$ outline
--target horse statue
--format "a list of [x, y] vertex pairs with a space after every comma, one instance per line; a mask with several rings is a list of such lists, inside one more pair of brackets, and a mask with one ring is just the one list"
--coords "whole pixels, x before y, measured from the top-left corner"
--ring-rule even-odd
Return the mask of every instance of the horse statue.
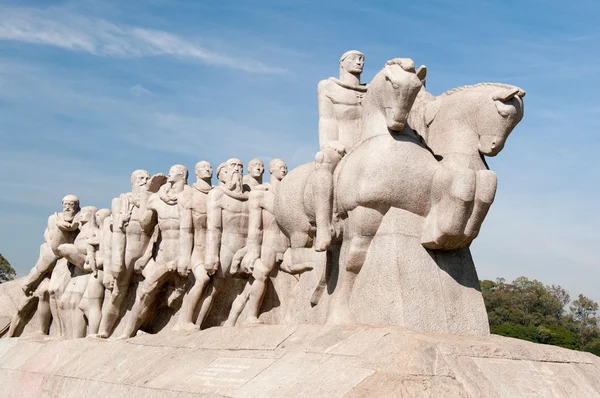
[[[524, 114], [523, 101], [526, 92], [519, 87], [498, 83], [480, 83], [453, 89], [435, 98], [423, 89], [418, 96], [409, 118], [409, 125], [421, 135], [435, 156], [441, 159], [440, 164], [463, 174], [463, 186], [451, 185], [449, 175], [443, 172], [436, 174], [434, 184], [437, 189], [422, 239], [423, 246], [429, 249], [439, 249], [448, 250], [465, 247], [477, 237], [481, 225], [494, 199], [497, 185], [497, 175], [488, 169], [484, 156], [496, 156], [503, 148], [507, 138], [514, 128], [522, 119]], [[444, 213], [446, 208], [453, 206], [446, 201], [455, 199], [447, 196], [442, 200], [442, 191], [465, 189], [461, 193], [467, 200], [468, 207], [473, 206], [472, 210], [466, 209], [472, 215], [467, 219], [463, 218], [460, 223], [452, 220], [450, 215]], [[438, 219], [437, 226], [432, 223], [433, 219]]]
[[[322, 270], [327, 257], [327, 253], [316, 253], [313, 249], [313, 242], [315, 234], [315, 218], [312, 174], [315, 172], [315, 163], [313, 162], [298, 167], [290, 172], [282, 182], [274, 204], [274, 214], [280, 229], [290, 240], [291, 248], [285, 253], [281, 267], [285, 272], [299, 273], [312, 269], [317, 261], [322, 264]], [[364, 98], [363, 117], [365, 125], [377, 126], [388, 134], [402, 135], [412, 106], [423, 85], [425, 67], [415, 71], [413, 60], [397, 58], [387, 62], [382, 70], [374, 77]], [[312, 301], [316, 304], [318, 293]]]
[[[394, 207], [424, 218], [421, 241], [425, 248], [433, 250], [453, 250], [467, 247], [476, 236], [495, 195], [497, 180], [495, 173], [488, 170], [483, 155], [495, 156], [503, 147], [507, 137], [522, 118], [524, 91], [518, 87], [488, 83], [454, 89], [437, 97], [427, 93], [421, 83], [424, 77], [397, 67], [396, 81], [387, 76], [391, 62], [373, 79], [364, 98], [361, 140], [340, 162], [334, 174], [334, 207], [340, 220], [342, 240], [334, 297], [330, 303], [327, 323], [352, 323], [349, 304], [355, 278], [364, 264], [371, 242], [387, 212]], [[293, 264], [305, 264], [298, 269], [311, 269], [306, 265], [315, 259], [314, 251], [301, 254], [300, 250], [310, 250], [314, 217], [311, 207], [310, 175], [315, 164], [306, 164], [292, 171], [283, 182], [275, 202], [275, 215], [278, 223], [291, 242], [287, 268], [295, 269]], [[318, 287], [311, 301], [315, 305], [320, 295]]]

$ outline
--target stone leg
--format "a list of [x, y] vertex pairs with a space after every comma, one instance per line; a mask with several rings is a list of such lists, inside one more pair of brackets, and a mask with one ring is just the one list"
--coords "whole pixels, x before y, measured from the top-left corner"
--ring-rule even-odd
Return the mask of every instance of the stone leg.
[[[236, 324], [239, 317], [244, 309], [249, 298], [252, 285], [250, 281], [248, 281], [245, 286], [243, 291], [236, 298], [233, 303], [228, 317], [223, 326], [228, 327], [234, 327]], [[257, 263], [261, 260], [259, 259], [254, 263]]]
[[215, 286], [220, 286], [223, 280], [211, 280], [206, 273], [203, 274], [206, 275], [207, 281], [205, 284], [204, 291], [202, 297], [205, 299], [201, 299], [200, 308], [196, 321], [197, 328], [202, 328], [202, 325], [206, 318], [212, 306], [212, 303], [217, 290]]
[[25, 325], [26, 320], [31, 314], [35, 310], [38, 297], [31, 295], [23, 297], [18, 307], [17, 312], [12, 318], [8, 334], [8, 337], [19, 337], [21, 334]]
[[472, 213], [467, 223], [465, 231], [466, 239], [463, 244], [465, 246], [478, 236], [481, 226], [494, 200], [497, 186], [497, 175], [493, 171], [487, 170], [481, 170], [476, 172], [476, 178], [475, 199]]
[[74, 244], [62, 244], [57, 248], [59, 256], [65, 258], [72, 264], [83, 270], [86, 260], [86, 254], [79, 251]]
[[97, 276], [90, 276], [82, 299], [79, 305], [79, 309], [84, 313], [88, 320], [88, 335], [97, 335], [99, 330], [102, 314], [102, 306], [104, 295], [104, 286], [102, 282], [103, 276], [101, 270]]
[[26, 295], [32, 294], [36, 289], [38, 285], [47, 274], [53, 270], [59, 257], [53, 252], [48, 244], [46, 242], [40, 246], [40, 254], [37, 263], [24, 280], [22, 288]]
[[193, 277], [193, 284], [183, 300], [182, 306], [179, 312], [179, 318], [173, 330], [197, 330], [198, 326], [194, 322], [194, 315], [203, 295], [205, 288], [209, 284], [210, 279], [205, 270], [203, 264], [198, 264], [192, 269]]
[[44, 335], [49, 335], [50, 331], [50, 327], [52, 322], [52, 316], [50, 300], [49, 285], [50, 285], [49, 281], [46, 277], [38, 289], [38, 293], [39, 299], [37, 307], [37, 312], [40, 324], [40, 328], [39, 332]]
[[[125, 258], [118, 263], [115, 270], [118, 275], [114, 282], [113, 288], [110, 299], [106, 301], [102, 309], [102, 314], [98, 334], [102, 338], [108, 338], [112, 333], [121, 314], [123, 305], [128, 295], [134, 269], [134, 265], [137, 258], [131, 256], [129, 251], [125, 251]], [[118, 247], [125, 245], [125, 237], [123, 233], [113, 236], [112, 244]], [[119, 261], [119, 253], [113, 250], [113, 261]], [[129, 265], [126, 268], [122, 263], [124, 262]], [[111, 271], [105, 270], [106, 274]], [[123, 246], [122, 250], [125, 250]]]
[[50, 308], [53, 321], [58, 328], [59, 336], [67, 336], [67, 330], [65, 324], [65, 314], [60, 304], [60, 300], [70, 281], [71, 275], [68, 263], [65, 259], [61, 259], [56, 265], [51, 275], [49, 283]]
[[475, 171], [465, 168], [440, 166], [434, 175], [432, 183], [432, 198], [431, 209], [425, 220], [421, 241], [424, 247], [431, 250], [451, 250], [459, 247], [464, 240], [465, 229], [473, 208], [476, 178]]
[[253, 272], [253, 282], [250, 289], [248, 301], [246, 305], [248, 308], [246, 323], [258, 323], [259, 312], [266, 292], [266, 284], [268, 279], [276, 264], [276, 253], [271, 250], [263, 250], [261, 258], [256, 261]]
[[126, 326], [124, 333], [120, 338], [127, 338], [134, 337], [138, 330], [147, 319], [152, 305], [161, 287], [169, 276], [169, 272], [165, 265], [156, 263], [154, 260], [150, 260], [144, 271], [146, 278], [143, 282], [140, 296], [135, 298], [136, 300], [131, 311], [130, 317]]
[[344, 233], [345, 238], [341, 250], [338, 274], [338, 280], [331, 301], [327, 317], [327, 324], [350, 324], [355, 323], [350, 306], [350, 300], [356, 276], [360, 271], [365, 261], [371, 242], [377, 231], [383, 218], [383, 214], [377, 210], [364, 207], [358, 207], [348, 213], [347, 228]]

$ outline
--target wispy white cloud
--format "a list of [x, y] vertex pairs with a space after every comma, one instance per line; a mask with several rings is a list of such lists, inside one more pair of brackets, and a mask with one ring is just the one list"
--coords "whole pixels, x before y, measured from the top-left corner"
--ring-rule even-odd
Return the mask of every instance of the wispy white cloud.
[[146, 88], [139, 84], [135, 84], [137, 85], [132, 86], [129, 91], [133, 96], [138, 97], [150, 96], [155, 95], [150, 90]]
[[96, 56], [125, 57], [170, 56], [185, 60], [201, 62], [209, 65], [222, 66], [257, 73], [286, 73], [285, 69], [279, 67], [267, 65], [259, 61], [223, 54], [204, 48], [193, 41], [165, 31], [115, 24], [103, 19], [86, 17], [60, 9], [56, 10], [50, 9], [43, 10], [17, 7], [0, 7], [0, 40], [16, 41], [58, 47], [66, 50], [89, 53]]

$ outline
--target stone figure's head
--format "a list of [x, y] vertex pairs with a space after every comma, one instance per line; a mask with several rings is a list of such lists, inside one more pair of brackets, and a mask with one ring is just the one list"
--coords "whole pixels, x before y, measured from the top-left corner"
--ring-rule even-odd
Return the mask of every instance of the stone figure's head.
[[197, 179], [200, 180], [204, 180], [210, 182], [210, 181], [212, 177], [213, 173], [212, 167], [209, 162], [205, 161], [201, 161], [196, 164], [195, 169], [195, 174]]
[[77, 215], [75, 219], [80, 225], [81, 226], [86, 224], [90, 224], [90, 226], [96, 226], [95, 213], [96, 215], [97, 209], [97, 208], [93, 206], [86, 206], [82, 208], [81, 209], [80, 211]]
[[104, 223], [104, 220], [111, 215], [111, 209], [106, 208], [102, 208], [102, 209], [97, 210], [95, 214], [95, 220], [96, 224], [98, 227], [102, 227]]
[[424, 76], [418, 76], [416, 72], [413, 60], [408, 58], [397, 58], [387, 61], [382, 71], [374, 79], [378, 84], [371, 84], [369, 90], [374, 92], [378, 90], [385, 111], [386, 123], [389, 130], [399, 132], [403, 130], [409, 115], [409, 113], [423, 84]]
[[217, 179], [219, 182], [219, 186], [224, 186], [226, 185], [227, 177], [226, 178], [227, 172], [227, 164], [228, 163], [224, 162], [217, 167], [216, 175]]
[[254, 159], [249, 162], [248, 167], [248, 174], [252, 177], [256, 179], [261, 177], [263, 175], [264, 171], [264, 163], [259, 159]]
[[360, 51], [354, 50], [345, 52], [340, 59], [340, 74], [344, 70], [352, 74], [356, 74], [360, 75], [362, 73], [364, 65], [364, 55]]
[[149, 172], [145, 170], [139, 169], [134, 171], [131, 175], [130, 179], [132, 187], [142, 187], [147, 185], [151, 177]]
[[226, 174], [226, 185], [227, 189], [234, 191], [241, 191], [242, 189], [243, 165], [242, 161], [236, 158], [231, 158], [226, 163], [227, 176]]
[[480, 101], [479, 111], [476, 117], [476, 126], [472, 126], [474, 130], [481, 133], [479, 137], [479, 152], [484, 155], [489, 156], [495, 156], [502, 150], [509, 135], [517, 124], [522, 120], [524, 113], [524, 105], [523, 98], [525, 95], [525, 91], [519, 87], [511, 86], [500, 87], [491, 93], [491, 99]]
[[187, 183], [188, 175], [188, 170], [186, 166], [180, 165], [173, 165], [169, 171], [167, 182], [172, 185], [176, 183], [182, 182], [185, 184]]
[[278, 180], [282, 180], [287, 174], [287, 170], [288, 172], [287, 166], [283, 160], [279, 159], [275, 158], [277, 159], [272, 159], [269, 163], [269, 168], [271, 175], [271, 177], [276, 179]]
[[79, 200], [78, 197], [72, 194], [70, 194], [65, 196], [62, 200], [63, 212], [62, 211], [63, 219], [69, 222], [73, 221], [74, 217], [80, 210]]

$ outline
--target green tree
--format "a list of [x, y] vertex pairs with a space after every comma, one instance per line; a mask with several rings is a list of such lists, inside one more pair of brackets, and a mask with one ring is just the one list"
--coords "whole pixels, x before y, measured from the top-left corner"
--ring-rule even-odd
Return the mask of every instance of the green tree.
[[598, 323], [597, 313], [600, 308], [596, 302], [580, 294], [569, 306], [569, 312], [565, 314], [565, 308], [570, 304], [570, 294], [560, 286], [556, 285], [548, 286], [536, 280], [530, 280], [525, 277], [520, 277], [508, 284], [504, 278], [497, 278], [495, 282], [488, 280], [479, 281], [489, 319], [490, 329], [492, 333], [539, 343], [555, 345], [567, 348], [588, 351], [600, 356], [600, 329]]
[[6, 258], [4, 258], [0, 253], [0, 283], [6, 282], [14, 279], [16, 275], [16, 272], [12, 267]]

